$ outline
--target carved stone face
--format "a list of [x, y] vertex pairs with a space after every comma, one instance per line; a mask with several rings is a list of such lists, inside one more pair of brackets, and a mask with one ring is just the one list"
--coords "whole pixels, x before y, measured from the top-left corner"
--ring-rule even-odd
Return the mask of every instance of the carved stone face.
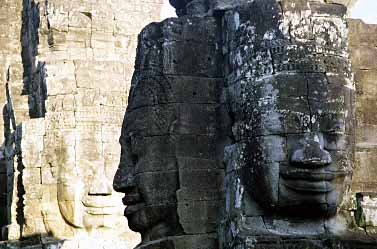
[[74, 165], [68, 163], [61, 166], [59, 170], [58, 189], [58, 202], [60, 211], [66, 221], [71, 225], [78, 228], [89, 228], [112, 227], [112, 222], [118, 214], [117, 199], [113, 194], [109, 179], [106, 176], [104, 165], [104, 161], [97, 161], [81, 160], [79, 164]]
[[245, 164], [241, 171], [241, 177], [246, 186], [246, 190], [263, 206], [268, 209], [274, 209], [300, 216], [307, 215], [334, 215], [343, 195], [345, 177], [350, 175], [352, 155], [351, 123], [349, 117], [352, 113], [351, 102], [351, 89], [347, 87], [347, 82], [339, 77], [328, 77], [322, 73], [288, 74], [268, 77], [253, 83], [253, 89], [248, 97], [249, 103], [246, 113], [246, 123], [252, 127], [248, 136], [243, 137]]
[[[87, 162], [87, 165], [78, 170], [90, 171], [90, 173], [83, 176], [81, 172], [72, 177], [68, 180], [61, 176], [59, 181], [61, 181], [58, 185], [58, 202], [60, 211], [66, 221], [74, 227], [83, 228], [92, 228], [105, 227], [105, 216], [113, 215], [115, 207], [112, 201], [114, 200], [111, 197], [112, 192], [109, 188], [108, 180], [105, 180], [104, 171], [92, 169], [96, 167], [100, 168], [101, 167], [100, 163]], [[85, 183], [79, 175], [80, 175], [84, 178], [94, 178], [90, 183]], [[65, 173], [59, 173], [62, 175]]]
[[123, 203], [127, 206], [124, 213], [128, 220], [129, 225], [132, 230], [142, 233], [143, 242], [150, 240], [156, 239], [165, 235], [171, 235], [176, 225], [176, 191], [178, 188], [178, 176], [175, 170], [176, 165], [175, 158], [169, 156], [169, 138], [164, 136], [160, 137], [147, 137], [131, 134], [124, 139], [121, 139], [122, 147], [122, 160], [121, 165], [116, 174], [114, 181], [115, 190], [125, 193]]
[[175, 154], [175, 141], [169, 133], [176, 117], [174, 105], [153, 105], [154, 101], [166, 101], [167, 94], [166, 83], [162, 77], [154, 77], [147, 75], [143, 77], [134, 76], [133, 86], [130, 95], [128, 108], [123, 122], [122, 133], [120, 140], [121, 148], [121, 157], [119, 166], [114, 179], [113, 186], [116, 191], [124, 193], [123, 203], [127, 206], [124, 213], [128, 220], [129, 227], [134, 231], [141, 233], [143, 243], [152, 240], [160, 239], [167, 236], [179, 234], [181, 230], [177, 215], [177, 203], [176, 192], [179, 187], [177, 165]]
[[[273, 210], [275, 214], [282, 215], [320, 217], [334, 215], [341, 200], [352, 170], [353, 142], [353, 87], [349, 71], [350, 65], [347, 52], [347, 29], [343, 16], [345, 12], [344, 6], [330, 5], [318, 3], [304, 4], [300, 7], [287, 1], [280, 5], [275, 1], [255, 1], [247, 7], [241, 8], [228, 16], [230, 69], [228, 93], [232, 112], [234, 142], [240, 150], [235, 168], [248, 193], [266, 210]], [[336, 10], [334, 16], [326, 18], [322, 17], [331, 6]]]
[[66, 222], [75, 227], [80, 228], [91, 228], [112, 227], [112, 221], [118, 219], [120, 208], [118, 198], [112, 190], [110, 180], [115, 172], [116, 164], [111, 169], [109, 166], [105, 167], [105, 162], [101, 152], [101, 140], [93, 133], [88, 131], [84, 138], [82, 135], [76, 142], [76, 156], [77, 160], [76, 163], [67, 161], [59, 167], [57, 190], [57, 195], [59, 207], [61, 213]]

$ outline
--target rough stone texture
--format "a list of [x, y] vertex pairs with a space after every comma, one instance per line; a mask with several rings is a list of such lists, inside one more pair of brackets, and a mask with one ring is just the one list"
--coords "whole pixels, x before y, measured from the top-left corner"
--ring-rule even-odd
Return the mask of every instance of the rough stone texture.
[[[127, 105], [127, 98], [136, 54], [137, 35], [145, 25], [160, 18], [160, 11], [162, 4], [161, 0], [62, 1], [57, 0], [43, 1], [26, 0], [20, 1], [5, 1], [0, 4], [0, 80], [5, 83], [5, 71], [10, 66], [10, 83], [18, 125], [22, 122], [22, 161], [18, 166], [14, 176], [13, 200], [10, 214], [11, 224], [3, 229], [7, 234], [8, 240], [27, 239], [21, 245], [30, 248], [55, 248], [60, 243], [61, 248], [131, 248], [139, 242], [139, 236], [129, 230], [123, 211], [121, 196], [112, 190], [111, 182], [119, 161], [120, 147], [118, 143], [124, 110]], [[20, 242], [16, 242], [0, 245], [11, 248], [17, 247]], [[5, 104], [5, 94], [0, 94], [0, 100]]]
[[15, 157], [17, 157], [17, 164], [21, 156], [20, 152], [22, 131], [20, 126], [17, 127], [14, 113], [13, 104], [9, 88], [9, 70], [7, 74], [6, 93], [7, 102], [3, 109], [4, 133], [4, 143], [0, 149], [0, 220], [0, 240], [6, 240], [10, 232], [10, 228], [12, 221], [12, 207], [14, 188], [14, 165]]
[[[175, 8], [176, 8], [176, 12], [178, 16], [189, 15], [204, 15], [207, 11], [209, 15], [214, 11], [223, 11], [229, 9], [234, 8], [241, 5], [246, 2], [242, 0], [169, 0], [170, 4]], [[355, 4], [359, 0], [311, 0], [312, 3], [316, 2], [317, 3], [325, 3], [338, 4], [346, 6], [350, 10]], [[300, 0], [295, 3], [299, 5], [306, 2]], [[284, 2], [284, 0], [276, 0], [276, 2]]]
[[226, 147], [227, 153], [225, 159], [227, 167], [226, 177], [227, 203], [224, 221], [224, 248], [236, 248], [235, 241], [253, 241], [258, 246], [258, 235], [317, 236], [332, 236], [346, 233], [348, 227], [336, 214], [345, 194], [348, 190], [352, 172], [354, 143], [354, 86], [352, 81], [347, 48], [347, 38], [348, 32], [345, 20], [346, 9], [343, 5], [319, 3], [306, 1], [254, 1], [225, 12], [225, 29], [227, 40], [227, 92], [230, 114], [233, 118], [232, 128], [233, 134], [232, 143]]
[[[362, 173], [365, 167], [355, 167], [361, 158], [367, 162], [375, 153], [361, 154], [359, 143], [355, 141], [355, 117], [355, 110], [370, 119], [374, 117], [360, 110], [359, 99], [355, 107], [355, 93], [348, 50], [348, 28], [345, 20], [347, 9], [355, 1], [220, 1], [170, 1], [176, 8], [179, 18], [147, 26], [140, 35], [137, 59], [128, 106], [124, 120], [121, 139], [121, 161], [114, 180], [114, 189], [125, 193], [124, 204], [128, 205], [125, 212], [132, 229], [142, 234], [142, 243], [138, 248], [182, 248], [176, 242], [183, 238], [187, 241], [186, 248], [196, 248], [194, 243], [202, 240], [198, 235], [219, 229], [220, 248], [374, 248], [377, 244], [374, 236], [375, 196], [372, 190], [356, 194], [356, 184], [367, 178], [366, 185], [371, 183], [375, 174]], [[373, 69], [376, 61], [364, 55], [373, 54], [374, 45], [351, 53], [354, 66], [359, 64], [360, 69]], [[225, 184], [226, 198], [222, 204], [216, 204], [210, 191], [205, 193], [196, 189], [211, 189]], [[214, 131], [217, 138], [212, 146], [206, 139], [191, 138], [192, 133], [208, 136], [208, 131]], [[189, 95], [193, 91], [206, 106], [206, 111], [191, 106], [196, 97]], [[219, 80], [212, 94], [207, 93], [208, 78]], [[368, 45], [375, 43], [353, 33], [350, 37]], [[192, 90], [200, 83], [206, 86], [200, 93]], [[219, 207], [226, 208], [220, 219], [216, 211]], [[213, 163], [195, 160], [202, 157], [207, 160], [215, 159]], [[186, 170], [200, 164], [200, 171]], [[365, 76], [359, 81], [365, 83], [371, 77]], [[196, 199], [209, 201], [196, 205]], [[351, 182], [353, 169], [357, 179]], [[176, 89], [175, 84], [181, 85], [184, 90]], [[370, 80], [367, 84], [370, 88], [375, 80]], [[199, 218], [208, 222], [193, 222]], [[210, 66], [213, 61], [220, 69]], [[209, 147], [215, 154], [207, 153]], [[216, 54], [220, 46], [222, 54]], [[209, 102], [217, 107], [209, 108]], [[211, 34], [221, 39], [212, 39]], [[180, 198], [183, 191], [186, 199]], [[188, 233], [192, 240], [187, 240]]]
[[357, 225], [361, 227], [370, 234], [376, 235], [376, 219], [377, 212], [376, 208], [375, 197], [377, 186], [376, 173], [377, 175], [375, 164], [377, 157], [377, 118], [376, 102], [375, 98], [377, 93], [377, 67], [376, 63], [377, 47], [376, 37], [377, 25], [365, 24], [360, 20], [349, 20], [350, 38], [350, 50], [357, 94], [356, 115], [357, 119], [356, 142], [356, 156], [355, 165], [351, 188], [351, 192], [354, 199], [354, 205], [349, 208], [356, 209]]
[[217, 248], [216, 231], [220, 208], [223, 202], [222, 185], [224, 174], [221, 162], [222, 152], [217, 145], [220, 140], [217, 113], [217, 109], [220, 105], [219, 99], [222, 85], [222, 62], [219, 26], [214, 17], [200, 18], [189, 17], [171, 18], [159, 23], [151, 24], [144, 28], [139, 37], [138, 50], [128, 105], [124, 120], [120, 142], [122, 147], [120, 164], [114, 180], [115, 190], [125, 193], [124, 204], [128, 205], [125, 211], [131, 229], [142, 234], [142, 244], [136, 248]]
[[[278, 162], [284, 162], [286, 154], [278, 147], [286, 144], [289, 150], [298, 138], [284, 140], [277, 134], [261, 137], [266, 130], [258, 119], [255, 127], [243, 129], [234, 121], [240, 119], [237, 104], [245, 97], [250, 100], [268, 94], [262, 105], [275, 97], [284, 97], [278, 108], [290, 110], [299, 107], [298, 113], [311, 113], [323, 105], [303, 109], [296, 97], [305, 97], [303, 101], [323, 100], [319, 93], [328, 92], [337, 112], [348, 110], [344, 98], [334, 98], [333, 94], [343, 95], [341, 88], [327, 88], [320, 85], [312, 91], [306, 87], [326, 82], [318, 74], [328, 73], [326, 80], [331, 83], [341, 81], [335, 74], [350, 77], [345, 43], [346, 29], [341, 29], [332, 37], [321, 34], [335, 34], [321, 29], [344, 27], [344, 21], [336, 18], [345, 11], [338, 3], [322, 8], [323, 1], [311, 1], [318, 16], [308, 13], [306, 1], [280, 1], [279, 5], [289, 14], [286, 20], [292, 23], [292, 38], [304, 34], [306, 25], [316, 21], [320, 24], [315, 41], [338, 45], [325, 60], [319, 55], [317, 64], [308, 59], [313, 51], [296, 54], [292, 48], [288, 63], [271, 62], [272, 55], [281, 54], [287, 44], [269, 44], [267, 56], [258, 57], [248, 51], [256, 42], [247, 43], [257, 36], [248, 22], [259, 15], [249, 16], [243, 12], [242, 1], [177, 1], [175, 5], [180, 18], [148, 25], [140, 35], [134, 75], [120, 141], [122, 150], [117, 143], [123, 113], [126, 107], [136, 49], [136, 35], [145, 24], [157, 19], [160, 1], [71, 1], [5, 1], [0, 8], [0, 44], [1, 80], [5, 81], [5, 70], [11, 65], [11, 86], [17, 120], [22, 123], [22, 161], [17, 166], [13, 177], [9, 166], [0, 168], [0, 185], [2, 202], [0, 220], [2, 236], [11, 239], [27, 239], [0, 243], [0, 248], [126, 248], [135, 245], [137, 238], [130, 232], [122, 215], [121, 196], [112, 192], [110, 184], [121, 154], [121, 162], [113, 186], [127, 195], [123, 199], [131, 229], [142, 233], [143, 242], [138, 248], [150, 249], [225, 248], [375, 248], [376, 220], [376, 143], [375, 104], [376, 86], [375, 35], [376, 25], [366, 25], [358, 21], [349, 21], [351, 53], [357, 93], [356, 153], [351, 188], [347, 190], [335, 219], [313, 221], [324, 210], [333, 216], [334, 204], [308, 215], [310, 221], [301, 230], [303, 221], [291, 215], [282, 219], [268, 213], [250, 200], [248, 179], [239, 175], [241, 171], [224, 168], [223, 154], [229, 167], [229, 158], [239, 160], [243, 146], [224, 146], [245, 139], [245, 131], [256, 138], [252, 144], [263, 144], [262, 148], [254, 148]], [[242, 78], [253, 83], [266, 83], [279, 89], [279, 94], [269, 88], [255, 88], [258, 94], [250, 96], [248, 89], [236, 86]], [[352, 128], [347, 120], [345, 140], [330, 144], [330, 148], [352, 150]], [[293, 131], [304, 131], [313, 120], [304, 118], [297, 125], [292, 121], [281, 127], [288, 135]], [[298, 150], [295, 158], [300, 159], [302, 154], [320, 153], [322, 161], [329, 159], [320, 149]], [[328, 236], [319, 238], [319, 234], [330, 235], [324, 228], [345, 229], [341, 237]], [[269, 81], [271, 63], [274, 74], [291, 71], [294, 77], [276, 77], [275, 81]], [[278, 229], [286, 236], [260, 235], [261, 231]], [[258, 33], [274, 24], [269, 20], [258, 26]], [[242, 31], [234, 39], [227, 23]], [[338, 203], [336, 197], [320, 199], [323, 204]], [[218, 230], [219, 221], [238, 221], [223, 225], [227, 230]], [[319, 137], [307, 146], [313, 148], [323, 142]], [[262, 40], [273, 41], [276, 34], [267, 33]], [[272, 114], [264, 117], [273, 125], [278, 123]], [[251, 46], [245, 50], [239, 49], [244, 42]], [[257, 13], [269, 15], [270, 7]], [[10, 184], [3, 184], [10, 179], [14, 180], [13, 191]], [[301, 9], [302, 20], [294, 22]], [[224, 199], [223, 186], [230, 195]], [[238, 10], [239, 18], [229, 19]], [[224, 215], [221, 208], [231, 207]], [[253, 1], [268, 4], [276, 1]], [[7, 135], [7, 123], [2, 128]], [[350, 162], [344, 154], [343, 162]], [[330, 19], [336, 22], [322, 24]], [[346, 67], [331, 66], [341, 64]]]

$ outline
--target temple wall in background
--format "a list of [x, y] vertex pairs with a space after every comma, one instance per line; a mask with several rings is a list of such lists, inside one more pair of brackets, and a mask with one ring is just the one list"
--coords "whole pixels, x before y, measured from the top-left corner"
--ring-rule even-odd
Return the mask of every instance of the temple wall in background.
[[[0, 193], [0, 200], [13, 200], [0, 203], [0, 212], [8, 214], [0, 220], [1, 238], [13, 242], [0, 242], [0, 248], [16, 248], [20, 244], [32, 248], [51, 248], [58, 244], [65, 248], [133, 248], [140, 240], [139, 235], [130, 231], [123, 215], [122, 195], [113, 192], [111, 184], [119, 160], [120, 148], [118, 143], [123, 117], [127, 104], [128, 92], [133, 70], [138, 34], [144, 26], [153, 21], [158, 21], [163, 0], [111, 0], [107, 1], [91, 0], [84, 1], [76, 0], [67, 1], [57, 0], [2, 0], [0, 8], [0, 101], [2, 108], [6, 102], [5, 91], [6, 70], [10, 67], [10, 84], [17, 124], [22, 124], [22, 160], [14, 164], [15, 174], [8, 179], [9, 169], [0, 169], [0, 189], [14, 192]], [[368, 25], [356, 20], [350, 20], [350, 47], [357, 94], [356, 112], [357, 116], [356, 161], [351, 188], [348, 208], [357, 218], [354, 225], [365, 230], [370, 234], [376, 233], [377, 221], [377, 169], [375, 165], [377, 158], [377, 25]], [[0, 119], [0, 133], [4, 134], [4, 123]], [[27, 238], [23, 243], [19, 238]]]
[[[139, 242], [139, 235], [130, 231], [123, 213], [124, 207], [121, 202], [122, 195], [112, 192], [112, 179], [119, 161], [120, 146], [118, 142], [124, 113], [127, 105], [128, 92], [133, 70], [138, 34], [142, 28], [150, 22], [159, 20], [163, 0], [114, 0], [108, 1], [90, 0], [86, 1], [74, 0], [70, 1], [54, 0], [4, 0], [0, 7], [0, 101], [3, 107], [6, 102], [5, 93], [5, 72], [10, 67], [10, 84], [17, 124], [22, 124], [22, 161], [15, 163], [14, 188], [12, 203], [1, 204], [0, 209], [10, 213], [10, 221], [2, 221], [2, 239], [16, 240], [28, 237], [27, 243], [45, 246], [59, 242], [65, 248], [131, 248]], [[0, 132], [3, 135], [4, 125], [1, 119]]]
[[377, 91], [377, 25], [373, 24], [366, 24], [359, 20], [349, 20], [350, 38], [350, 52], [356, 88], [356, 118], [357, 126], [356, 133], [356, 162], [352, 182], [351, 191], [354, 195], [356, 206], [356, 216], [360, 215], [358, 225], [364, 228], [370, 233], [376, 234], [377, 218], [377, 169], [376, 165], [377, 159], [377, 100], [376, 102]]

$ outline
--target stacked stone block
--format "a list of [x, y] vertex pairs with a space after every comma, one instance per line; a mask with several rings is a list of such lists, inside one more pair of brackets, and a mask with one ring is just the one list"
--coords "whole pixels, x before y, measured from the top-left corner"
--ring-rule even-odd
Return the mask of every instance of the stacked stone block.
[[[153, 230], [154, 220], [169, 219], [164, 230], [171, 230], [170, 235], [184, 235], [180, 237], [172, 237], [163, 243], [156, 239], [158, 246], [181, 248], [185, 243], [189, 247], [198, 242], [194, 238], [201, 238], [202, 246], [210, 248], [216, 246], [216, 227], [223, 200], [222, 187], [223, 175], [221, 150], [217, 145], [220, 138], [217, 110], [220, 106], [220, 90], [223, 86], [219, 26], [214, 18], [181, 17], [168, 19], [160, 23], [147, 25], [140, 35], [136, 63], [127, 110], [121, 135], [122, 155], [119, 170], [129, 172], [124, 175], [127, 179], [121, 185], [131, 184], [122, 188], [115, 179], [114, 187], [120, 191], [125, 191], [126, 197], [134, 195], [132, 181], [140, 191], [141, 199], [145, 203], [144, 212], [150, 213], [152, 222], [148, 228], [140, 231], [147, 248], [156, 248], [148, 229]], [[159, 206], [175, 218], [170, 219], [151, 211]], [[137, 225], [139, 221], [133, 219], [129, 213], [130, 223]]]
[[377, 212], [376, 201], [376, 196], [377, 182], [375, 176], [377, 172], [375, 165], [377, 158], [377, 103], [375, 99], [377, 92], [377, 65], [376, 61], [377, 51], [377, 25], [373, 24], [366, 24], [359, 20], [349, 20], [348, 23], [350, 30], [350, 38], [349, 38], [351, 57], [357, 94], [356, 112], [357, 116], [356, 143], [356, 157], [351, 189], [355, 199], [355, 205], [357, 221], [358, 225], [371, 234], [376, 234], [376, 216]]
[[[0, 8], [1, 17], [0, 58], [1, 63], [0, 78], [5, 83], [5, 71], [10, 65], [11, 77], [11, 88], [17, 120], [22, 126], [22, 167], [16, 170], [11, 215], [11, 230], [7, 239], [30, 238], [35, 235], [39, 237], [35, 243], [41, 245], [64, 239], [63, 248], [114, 248], [127, 248], [137, 244], [139, 237], [130, 231], [124, 218], [120, 195], [111, 194], [111, 182], [119, 161], [120, 147], [118, 141], [135, 59], [137, 39], [137, 35], [145, 25], [160, 18], [161, 0], [125, 1], [118, 0], [106, 1], [45, 1], [26, 0], [22, 1], [5, 1]], [[92, 191], [99, 191], [97, 186], [106, 181], [106, 195], [111, 196], [111, 202], [118, 207], [104, 208], [105, 212], [115, 212], [114, 216], [103, 215], [98, 219], [87, 218], [85, 223], [94, 224], [90, 230], [72, 225], [68, 220], [75, 217], [74, 210], [69, 211], [65, 216], [60, 212], [66, 203], [77, 208], [77, 204], [62, 189], [66, 174], [78, 177], [83, 172], [83, 185], [89, 185], [89, 181], [97, 183], [86, 187]], [[5, 89], [0, 97], [5, 104]], [[72, 167], [77, 168], [79, 173], [72, 173]], [[80, 192], [74, 188], [73, 192]]]

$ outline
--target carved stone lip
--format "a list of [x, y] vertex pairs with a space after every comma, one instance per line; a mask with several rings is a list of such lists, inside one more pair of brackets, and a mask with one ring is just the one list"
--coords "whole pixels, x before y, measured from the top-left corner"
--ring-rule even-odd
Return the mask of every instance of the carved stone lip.
[[104, 208], [111, 208], [115, 207], [114, 202], [113, 204], [113, 199], [101, 196], [101, 198], [85, 198], [82, 202], [82, 203], [85, 207], [95, 209], [95, 208], [99, 209]]
[[141, 196], [138, 192], [133, 192], [131, 193], [126, 193], [122, 201], [125, 206], [127, 206], [124, 213], [126, 217], [127, 216], [131, 215], [139, 210], [145, 206], [145, 203], [142, 201]]
[[329, 181], [324, 180], [320, 181], [305, 180], [301, 180], [297, 179], [291, 180], [282, 179], [281, 181], [284, 186], [292, 190], [300, 192], [324, 193], [332, 192], [335, 188], [335, 186]]
[[317, 181], [332, 181], [337, 178], [342, 177], [344, 177], [349, 174], [349, 172], [342, 170], [337, 170], [336, 171], [334, 167], [330, 168], [328, 167], [317, 169], [306, 169], [291, 167], [281, 167], [279, 171], [280, 175], [283, 179], [292, 180]]
[[280, 172], [280, 176], [285, 179], [291, 180], [295, 180], [316, 181], [331, 181], [335, 179], [339, 173], [331, 172], [311, 172], [295, 170], [286, 170], [288, 171], [284, 171]]
[[112, 215], [116, 213], [117, 211], [117, 209], [113, 207], [106, 207], [102, 208], [96, 207], [87, 207], [86, 212], [87, 213], [91, 215]]
[[126, 206], [139, 203], [142, 202], [141, 199], [141, 197], [139, 193], [138, 192], [135, 192], [131, 193], [126, 193], [124, 197], [122, 199], [123, 204]]
[[145, 203], [144, 202], [141, 202], [137, 203], [129, 205], [125, 208], [125, 213], [124, 211], [125, 216], [129, 216], [137, 212], [145, 206]]

